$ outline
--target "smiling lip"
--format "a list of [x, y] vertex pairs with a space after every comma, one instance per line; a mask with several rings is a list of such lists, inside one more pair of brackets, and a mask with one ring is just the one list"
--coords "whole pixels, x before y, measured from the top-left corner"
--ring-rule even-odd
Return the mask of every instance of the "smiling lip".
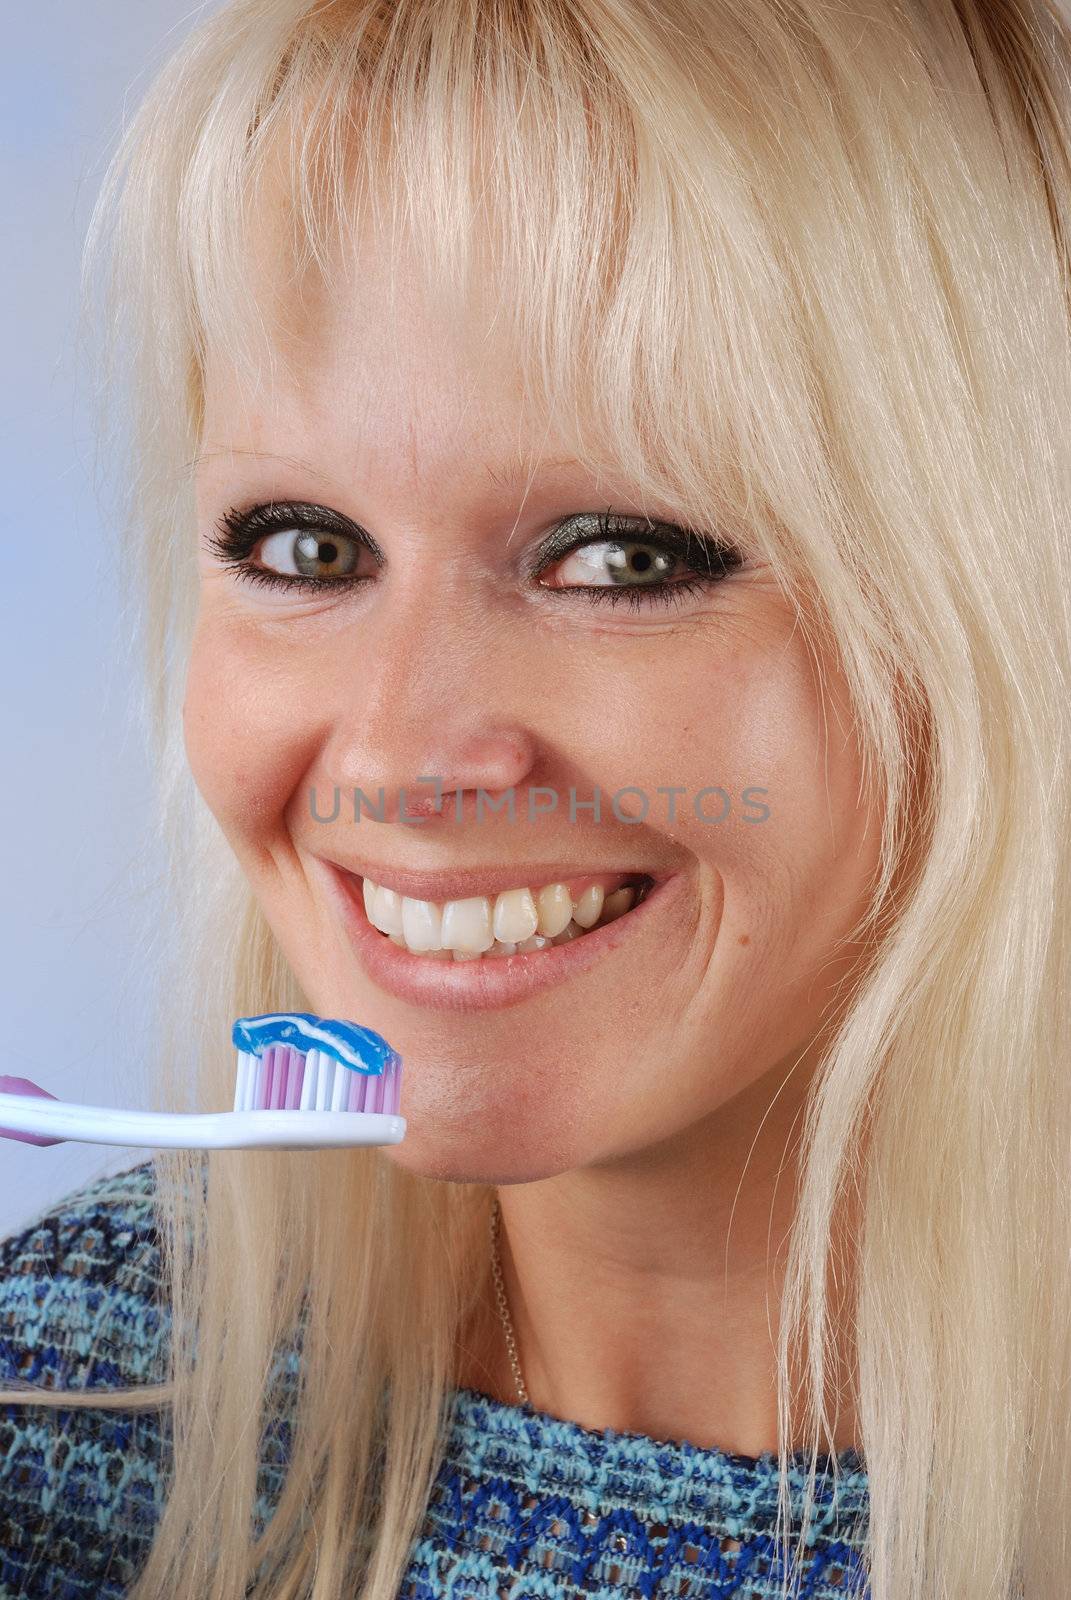
[[[670, 911], [684, 877], [680, 872], [656, 880], [647, 897], [627, 913], [567, 943], [524, 954], [450, 963], [413, 953], [397, 945], [369, 923], [364, 909], [360, 878], [330, 862], [323, 862], [340, 914], [368, 976], [375, 984], [401, 999], [440, 1011], [468, 1011], [510, 1006], [587, 969], [647, 928], [653, 904]], [[516, 886], [516, 875], [501, 887]], [[477, 881], [475, 873], [467, 882]]]
[[386, 887], [403, 896], [439, 903], [481, 896], [492, 897], [503, 891], [523, 887], [534, 889], [560, 882], [577, 887], [600, 882], [605, 888], [627, 878], [652, 877], [656, 885], [670, 875], [631, 865], [608, 871], [583, 874], [573, 865], [559, 862], [478, 867], [460, 870], [415, 871], [363, 863], [344, 868], [335, 862], [319, 857], [332, 872], [355, 880], [359, 891], [362, 876], [380, 887]]

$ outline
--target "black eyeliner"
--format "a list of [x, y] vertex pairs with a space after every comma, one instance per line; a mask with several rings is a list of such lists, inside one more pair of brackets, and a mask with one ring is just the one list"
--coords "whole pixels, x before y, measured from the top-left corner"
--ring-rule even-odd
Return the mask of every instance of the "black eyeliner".
[[[609, 507], [603, 513], [580, 513], [567, 518], [554, 529], [535, 552], [521, 559], [522, 576], [529, 581], [538, 577], [541, 572], [577, 549], [599, 542], [644, 544], [675, 555], [704, 578], [718, 579], [743, 564], [743, 555], [734, 546], [671, 524], [643, 517], [612, 513]], [[633, 585], [634, 588], [652, 588], [656, 586]], [[567, 587], [557, 592], [569, 592]]]
[[[578, 512], [560, 521], [533, 552], [520, 556], [518, 573], [528, 583], [569, 554], [598, 543], [645, 545], [683, 561], [692, 577], [653, 584], [545, 585], [545, 591], [574, 597], [580, 593], [590, 604], [627, 604], [638, 611], [656, 603], [679, 606], [685, 597], [715, 585], [745, 564], [745, 556], [736, 546], [670, 523], [640, 515], [614, 514], [609, 506], [603, 513]], [[206, 547], [245, 582], [294, 594], [353, 588], [369, 582], [369, 575], [324, 577], [301, 574], [279, 574], [249, 560], [257, 544], [272, 533], [306, 530], [342, 537], [367, 549], [381, 567], [386, 562], [382, 550], [366, 530], [330, 508], [308, 502], [268, 501], [243, 510], [235, 506], [218, 518], [215, 537], [206, 537]]]
[[207, 548], [222, 561], [236, 566], [246, 561], [259, 541], [272, 533], [297, 529], [338, 534], [366, 547], [382, 566], [386, 561], [375, 539], [360, 526], [327, 507], [307, 502], [271, 501], [243, 510], [233, 507], [221, 516], [215, 525], [216, 534], [206, 539]]

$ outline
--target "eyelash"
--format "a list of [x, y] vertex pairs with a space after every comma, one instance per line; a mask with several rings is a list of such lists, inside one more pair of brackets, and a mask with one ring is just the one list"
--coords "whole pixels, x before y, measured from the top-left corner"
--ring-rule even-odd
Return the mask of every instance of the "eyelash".
[[[550, 591], [562, 594], [582, 594], [591, 604], [628, 604], [636, 611], [652, 603], [678, 605], [682, 596], [700, 593], [723, 580], [745, 563], [738, 548], [668, 523], [652, 523], [648, 534], [639, 519], [612, 515], [609, 509], [594, 518], [594, 530], [566, 544], [560, 534], [572, 518], [560, 523], [550, 560], [533, 559], [526, 574], [530, 579], [582, 548], [604, 542], [644, 545], [691, 564], [693, 576], [655, 584], [564, 586]], [[326, 508], [301, 503], [269, 502], [245, 511], [233, 507], [216, 522], [217, 535], [207, 540], [208, 549], [246, 581], [271, 589], [306, 593], [357, 586], [369, 581], [367, 576], [320, 578], [306, 574], [281, 574], [259, 566], [249, 559], [257, 544], [271, 533], [303, 529], [335, 534], [364, 547], [382, 562], [382, 553], [368, 534], [359, 534]], [[579, 514], [585, 521], [592, 521], [591, 514]]]

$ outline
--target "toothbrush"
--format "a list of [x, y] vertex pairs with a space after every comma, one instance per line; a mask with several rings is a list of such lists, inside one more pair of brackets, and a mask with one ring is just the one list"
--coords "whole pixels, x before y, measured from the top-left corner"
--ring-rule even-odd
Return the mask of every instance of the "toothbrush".
[[238, 1056], [234, 1105], [228, 1112], [186, 1114], [128, 1110], [63, 1102], [28, 1079], [0, 1076], [0, 1136], [40, 1145], [72, 1141], [163, 1148], [235, 1148], [304, 1149], [396, 1144], [404, 1138], [407, 1122], [398, 1114], [402, 1059], [376, 1032], [349, 1022], [325, 1019], [306, 1013], [274, 1013], [236, 1020], [231, 1033]]

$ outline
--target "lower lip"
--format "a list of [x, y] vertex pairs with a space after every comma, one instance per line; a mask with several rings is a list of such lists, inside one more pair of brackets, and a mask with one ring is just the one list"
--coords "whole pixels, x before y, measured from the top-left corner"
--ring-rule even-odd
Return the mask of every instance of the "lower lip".
[[361, 879], [327, 863], [346, 929], [370, 979], [378, 986], [401, 999], [433, 1009], [463, 1011], [507, 1007], [582, 972], [647, 930], [653, 908], [671, 910], [682, 875], [678, 873], [655, 883], [643, 901], [617, 919], [561, 945], [552, 945], [538, 951], [459, 962], [424, 957], [402, 948], [370, 924], [364, 911]]

